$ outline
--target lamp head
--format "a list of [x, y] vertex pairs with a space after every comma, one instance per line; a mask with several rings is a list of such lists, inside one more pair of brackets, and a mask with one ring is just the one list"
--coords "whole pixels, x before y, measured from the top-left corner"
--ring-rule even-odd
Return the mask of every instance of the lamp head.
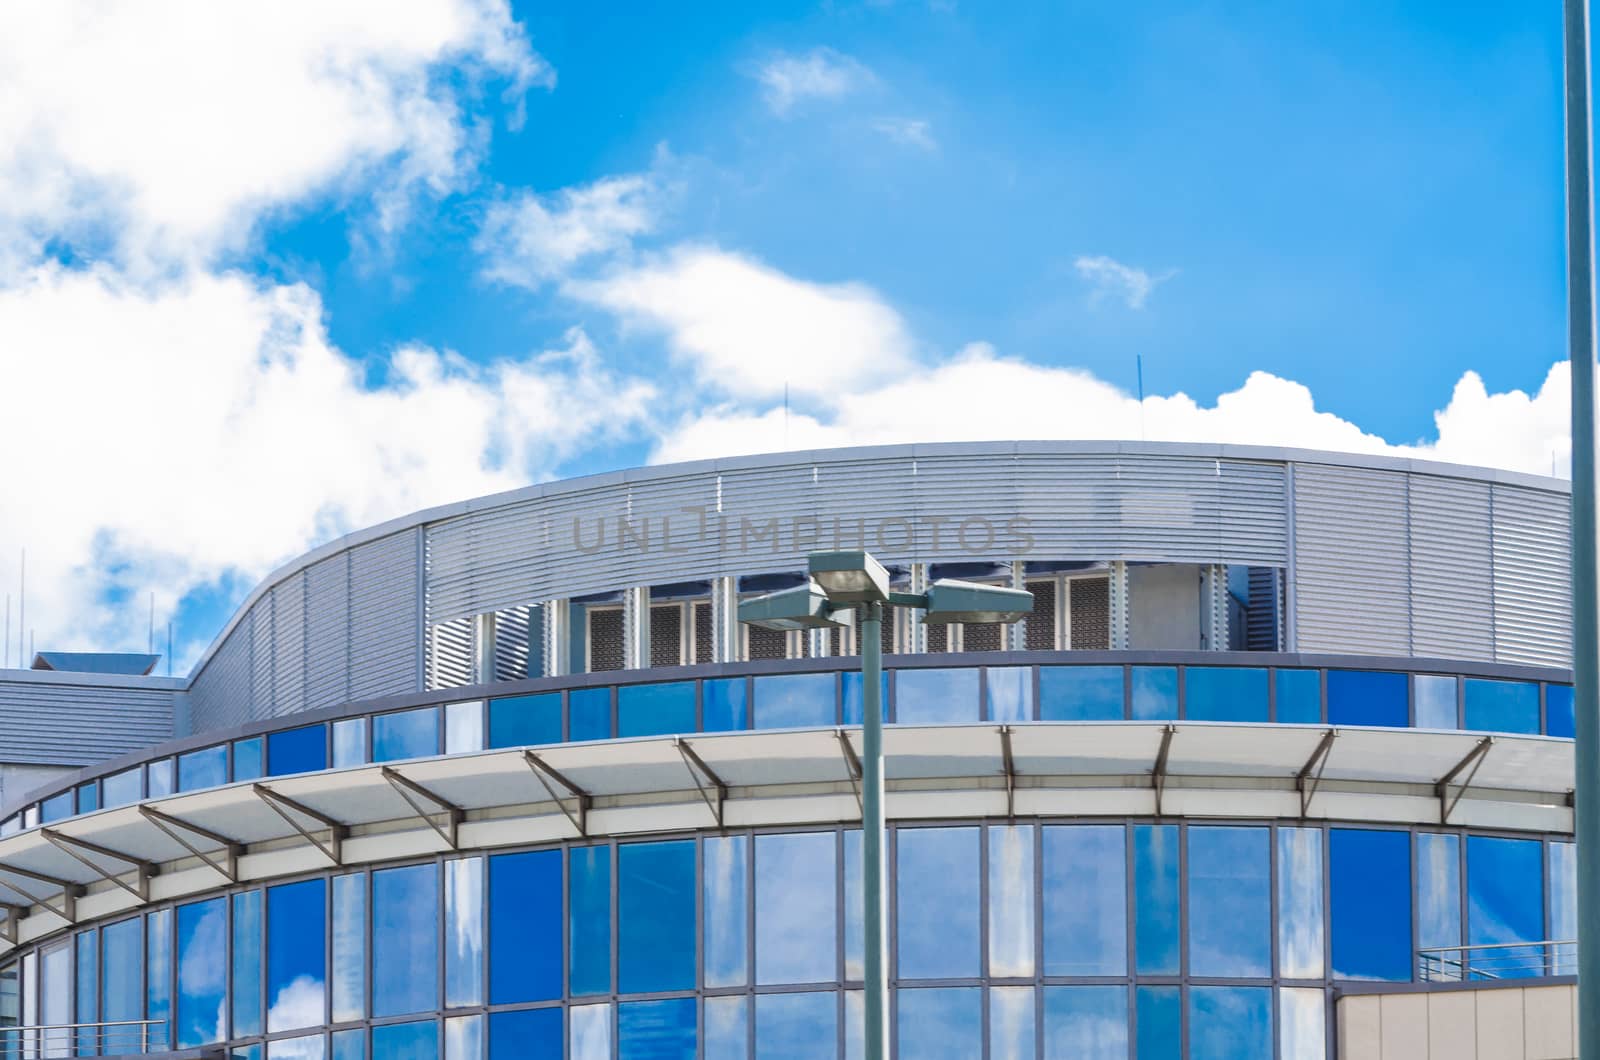
[[839, 628], [853, 626], [854, 614], [852, 609], [831, 603], [827, 596], [815, 582], [809, 581], [803, 585], [741, 601], [738, 605], [738, 618], [740, 622], [767, 629], [783, 631], [822, 628]]
[[887, 600], [889, 592], [889, 573], [868, 551], [858, 549], [812, 552], [808, 558], [808, 567], [810, 575], [832, 601], [839, 603], [861, 603]]
[[1012, 623], [1025, 617], [1033, 611], [1033, 594], [1029, 591], [950, 579], [940, 579], [930, 586], [927, 593], [928, 602], [923, 621], [932, 625], [955, 623]]

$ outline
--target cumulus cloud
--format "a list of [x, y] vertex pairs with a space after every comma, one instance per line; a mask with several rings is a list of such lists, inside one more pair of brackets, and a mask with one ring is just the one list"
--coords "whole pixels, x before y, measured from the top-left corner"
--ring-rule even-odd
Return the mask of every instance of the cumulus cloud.
[[903, 118], [884, 118], [873, 121], [873, 128], [892, 142], [926, 151], [934, 151], [937, 147], [937, 143], [932, 133], [930, 124], [927, 120]]
[[1170, 278], [1174, 272], [1153, 274], [1144, 269], [1124, 264], [1104, 255], [1076, 257], [1074, 266], [1079, 275], [1091, 285], [1091, 298], [1097, 301], [1108, 297], [1120, 300], [1130, 309], [1142, 309], [1156, 286]]
[[799, 105], [812, 101], [828, 101], [840, 99], [871, 83], [873, 76], [866, 67], [854, 59], [828, 48], [817, 48], [803, 54], [780, 53], [771, 57], [754, 70], [754, 76], [762, 88], [763, 96], [770, 110], [779, 117], [786, 117]]
[[483, 136], [462, 116], [461, 87], [501, 82], [512, 99], [553, 77], [501, 0], [324, 0], [311, 4], [222, 5], [198, 0], [144, 3], [127, 0], [23, 0], [0, 6], [0, 262], [15, 269], [48, 241], [67, 241], [90, 253], [146, 262], [196, 261], [241, 244], [261, 215], [322, 192], [359, 187], [375, 204], [379, 227], [398, 225], [413, 194], [455, 187], [482, 146]]
[[603, 179], [592, 184], [564, 189], [548, 196], [527, 192], [490, 207], [475, 246], [485, 259], [485, 276], [500, 282], [535, 289], [588, 258], [615, 254], [630, 247], [634, 238], [655, 228], [660, 187], [651, 175], [636, 174]]

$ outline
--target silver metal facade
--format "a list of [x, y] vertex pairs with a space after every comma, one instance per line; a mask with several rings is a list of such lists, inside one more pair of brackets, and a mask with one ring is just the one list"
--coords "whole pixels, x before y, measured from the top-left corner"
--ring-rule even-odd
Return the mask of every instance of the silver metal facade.
[[172, 737], [175, 696], [183, 681], [174, 678], [98, 678], [86, 675], [10, 671], [0, 678], [0, 762], [22, 765], [86, 766], [166, 741]]

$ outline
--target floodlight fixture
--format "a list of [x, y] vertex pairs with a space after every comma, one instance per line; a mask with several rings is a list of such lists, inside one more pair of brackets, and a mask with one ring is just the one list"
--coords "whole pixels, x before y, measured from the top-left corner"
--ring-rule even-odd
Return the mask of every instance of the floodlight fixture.
[[882, 602], [889, 597], [889, 574], [885, 567], [868, 552], [860, 549], [814, 552], [808, 557], [809, 574], [823, 589], [830, 600], [842, 603]]
[[776, 631], [843, 628], [853, 626], [854, 609], [830, 603], [828, 596], [816, 582], [809, 581], [802, 585], [742, 601], [738, 604], [738, 618], [740, 622]]
[[1033, 611], [1033, 595], [1030, 591], [951, 579], [939, 579], [928, 588], [924, 624], [941, 625], [955, 623], [1012, 623], [1027, 617]]

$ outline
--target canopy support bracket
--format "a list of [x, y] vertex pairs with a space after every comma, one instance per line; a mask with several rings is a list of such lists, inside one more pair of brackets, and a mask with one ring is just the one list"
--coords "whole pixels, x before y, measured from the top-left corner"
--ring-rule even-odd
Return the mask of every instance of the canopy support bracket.
[[[724, 812], [728, 789], [726, 783], [712, 770], [706, 764], [694, 750], [688, 742], [675, 738], [674, 744], [683, 758], [697, 789], [713, 815], [717, 828], [724, 828]], [[714, 802], [712, 796], [700, 779], [703, 774], [714, 791]]]
[[[439, 835], [450, 850], [457, 850], [459, 829], [465, 815], [462, 808], [439, 796], [420, 784], [406, 777], [391, 767], [383, 766], [380, 773], [420, 819]], [[417, 802], [417, 797], [437, 805], [440, 809], [430, 813]], [[444, 817], [444, 825], [436, 821], [436, 817]]]
[[1334, 742], [1338, 734], [1338, 729], [1330, 728], [1323, 735], [1307, 761], [1297, 774], [1296, 786], [1300, 799], [1300, 816], [1302, 820], [1308, 818], [1309, 806], [1320, 784]]
[[60, 917], [70, 925], [77, 923], [76, 900], [83, 892], [82, 885], [7, 865], [0, 864], [0, 872], [14, 874], [30, 880], [60, 888], [59, 905], [54, 905], [45, 897], [31, 892], [12, 882], [0, 880], [0, 885], [23, 897], [31, 904], [40, 906]]
[[842, 728], [837, 728], [836, 735], [850, 776], [853, 792], [858, 805], [858, 811], [864, 813], [861, 785], [863, 774], [862, 763], [854, 748], [846, 731]]
[[[576, 829], [579, 836], [587, 836], [587, 815], [592, 806], [592, 796], [532, 752], [524, 750], [524, 758], [536, 778]], [[576, 813], [568, 809], [565, 798], [557, 794], [550, 781], [562, 786], [576, 803]]]
[[1170, 724], [1163, 727], [1162, 737], [1152, 776], [1152, 784], [1155, 796], [1155, 816], [1162, 816], [1164, 792], [1167, 778], [1168, 763], [1171, 745], [1177, 728]]
[[[141, 805], [138, 810], [145, 819], [192, 855], [220, 874], [230, 883], [238, 883], [237, 861], [243, 851], [243, 844], [150, 807]], [[179, 829], [216, 844], [222, 848], [222, 860], [218, 860], [216, 855], [204, 852], [182, 835]]]
[[[252, 791], [297, 833], [317, 848], [336, 866], [342, 865], [342, 844], [349, 834], [347, 826], [329, 817], [279, 793], [265, 785], [257, 783], [252, 786]], [[291, 810], [320, 824], [329, 833], [326, 843], [289, 815]]]
[[14, 904], [0, 903], [0, 913], [4, 913], [4, 921], [0, 925], [0, 940], [11, 944], [15, 946], [18, 941], [18, 924], [23, 912], [22, 907]]
[[[1494, 736], [1484, 736], [1436, 785], [1436, 794], [1440, 801], [1441, 824], [1446, 824], [1461, 799], [1470, 788], [1473, 780], [1495, 740]], [[1450, 787], [1459, 775], [1470, 768], [1465, 777], [1452, 798], [1450, 794]]]
[[1003, 725], [999, 727], [1006, 796], [1006, 814], [1008, 818], [1015, 818], [1015, 785], [1017, 775], [1015, 767], [1012, 743], [1012, 730], [1010, 725]]
[[[145, 860], [84, 840], [71, 837], [49, 828], [44, 828], [39, 832], [43, 838], [95, 874], [125, 891], [142, 903], [149, 902], [149, 880], [160, 871], [157, 866]], [[129, 865], [135, 874], [137, 882], [130, 884], [121, 877], [125, 874], [111, 872], [89, 858], [89, 853]]]

